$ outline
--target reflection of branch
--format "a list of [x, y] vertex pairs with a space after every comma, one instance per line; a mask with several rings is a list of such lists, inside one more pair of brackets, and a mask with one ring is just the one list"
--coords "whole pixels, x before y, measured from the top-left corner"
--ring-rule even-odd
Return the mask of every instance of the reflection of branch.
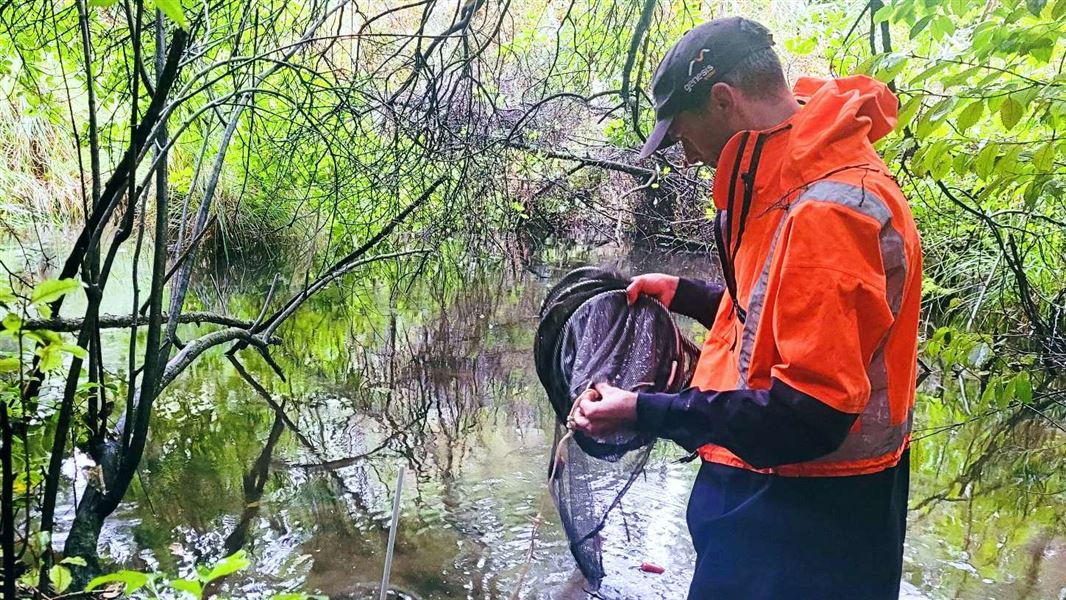
[[275, 410], [275, 418], [266, 442], [260, 454], [243, 478], [244, 506], [240, 520], [237, 525], [224, 542], [225, 554], [229, 555], [239, 550], [244, 546], [252, 519], [259, 511], [260, 502], [266, 482], [273, 451], [285, 428], [283, 411]]
[[1039, 402], [1031, 405], [1021, 404], [1015, 412], [1001, 424], [999, 428], [993, 433], [979, 456], [968, 465], [963, 472], [957, 476], [943, 488], [943, 492], [936, 493], [918, 502], [909, 509], [916, 512], [936, 502], [951, 499], [954, 489], [965, 489], [980, 479], [986, 465], [999, 455], [1002, 448], [1003, 435], [1011, 431], [1033, 413], [1042, 415], [1042, 411], [1056, 402], [1055, 395], [1049, 395]]
[[15, 538], [15, 517], [13, 455], [13, 436], [8, 417], [8, 401], [0, 401], [0, 437], [2, 437], [2, 449], [0, 449], [0, 458], [2, 485], [0, 516], [0, 549], [3, 553], [3, 597], [8, 598], [15, 598], [15, 577], [16, 569]]
[[375, 454], [386, 448], [401, 433], [406, 432], [411, 425], [414, 425], [424, 420], [424, 416], [420, 416], [403, 426], [397, 427], [379, 444], [371, 450], [355, 455], [338, 459], [326, 460], [315, 463], [291, 463], [286, 466], [305, 469], [315, 472], [338, 469], [350, 466]]
[[[277, 404], [268, 390], [252, 377], [235, 355], [227, 353], [227, 357], [238, 373], [266, 402], [274, 411], [276, 416], [283, 420], [284, 424], [307, 450], [316, 457], [324, 461], [319, 451], [297, 425], [290, 419], [281, 406]], [[369, 510], [359, 494], [349, 489], [342, 478], [331, 472], [334, 480], [343, 491], [348, 494], [361, 510]]]
[[513, 592], [511, 596], [511, 600], [517, 600], [520, 596], [521, 587], [532, 563], [536, 546], [537, 534], [540, 526], [543, 522], [540, 512], [534, 517], [530, 534], [530, 543], [526, 559], [521, 571]]

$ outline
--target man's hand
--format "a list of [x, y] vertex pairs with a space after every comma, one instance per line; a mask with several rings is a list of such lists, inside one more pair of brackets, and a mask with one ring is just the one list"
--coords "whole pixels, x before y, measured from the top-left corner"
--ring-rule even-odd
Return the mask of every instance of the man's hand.
[[636, 406], [637, 402], [637, 394], [601, 382], [580, 395], [576, 401], [579, 405], [574, 418], [575, 427], [593, 437], [603, 437], [621, 430], [634, 430], [637, 418]]
[[633, 277], [626, 290], [628, 303], [632, 305], [641, 293], [658, 299], [665, 307], [669, 308], [677, 290], [679, 277], [660, 273], [650, 273]]

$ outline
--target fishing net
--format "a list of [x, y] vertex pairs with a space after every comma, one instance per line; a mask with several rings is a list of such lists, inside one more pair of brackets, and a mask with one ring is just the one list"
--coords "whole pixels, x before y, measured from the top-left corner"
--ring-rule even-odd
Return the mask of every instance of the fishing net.
[[614, 272], [588, 266], [569, 273], [551, 289], [544, 302], [534, 346], [536, 370], [557, 418], [549, 475], [549, 487], [576, 562], [594, 592], [604, 578], [602, 530], [609, 515], [644, 468], [656, 438], [636, 431], [621, 431], [601, 439], [567, 428], [575, 398], [596, 382], [634, 391], [678, 392], [688, 385], [699, 350], [681, 334], [669, 311], [659, 301], [643, 295], [630, 307], [624, 291], [629, 282]]

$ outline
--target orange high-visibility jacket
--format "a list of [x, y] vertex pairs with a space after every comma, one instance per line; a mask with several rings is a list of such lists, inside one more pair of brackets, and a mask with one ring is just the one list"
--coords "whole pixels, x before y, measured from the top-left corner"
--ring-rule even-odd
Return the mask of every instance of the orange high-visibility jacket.
[[699, 448], [700, 457], [711, 462], [791, 476], [835, 476], [873, 473], [895, 465], [908, 445], [914, 405], [922, 257], [918, 233], [905, 198], [872, 144], [894, 129], [898, 101], [885, 85], [863, 75], [833, 80], [801, 79], [793, 90], [804, 106], [789, 120], [768, 130], [739, 132], [725, 145], [716, 172], [713, 194], [719, 217], [722, 266], [735, 278], [735, 297], [726, 291], [704, 346], [691, 384], [701, 390], [770, 389], [772, 377], [840, 411], [859, 415], [842, 445], [829, 455], [807, 462], [757, 470], [722, 446], [708, 444]]

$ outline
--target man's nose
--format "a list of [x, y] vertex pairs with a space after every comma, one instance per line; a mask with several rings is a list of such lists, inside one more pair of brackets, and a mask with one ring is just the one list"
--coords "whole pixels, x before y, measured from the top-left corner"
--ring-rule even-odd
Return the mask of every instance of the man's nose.
[[688, 140], [682, 139], [681, 142], [686, 160], [686, 164], [693, 164], [701, 162], [702, 158], [697, 150], [689, 144]]

